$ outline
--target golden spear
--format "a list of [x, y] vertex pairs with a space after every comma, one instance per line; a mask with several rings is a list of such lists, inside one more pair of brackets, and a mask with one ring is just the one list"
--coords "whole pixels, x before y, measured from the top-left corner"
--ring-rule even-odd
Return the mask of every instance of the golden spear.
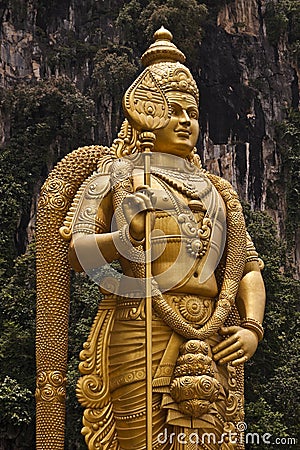
[[[150, 70], [147, 67], [131, 87], [126, 92], [123, 99], [124, 110], [130, 123], [135, 128], [140, 131], [139, 139], [141, 147], [141, 151], [144, 158], [144, 183], [149, 189], [151, 186], [151, 152], [154, 146], [156, 136], [153, 131], [165, 127], [168, 123], [170, 118], [168, 101], [164, 94], [156, 82]], [[146, 323], [145, 331], [146, 337], [146, 450], [152, 450], [152, 285], [151, 262], [151, 215], [150, 211], [146, 211], [145, 226], [145, 291], [146, 303], [145, 307]]]

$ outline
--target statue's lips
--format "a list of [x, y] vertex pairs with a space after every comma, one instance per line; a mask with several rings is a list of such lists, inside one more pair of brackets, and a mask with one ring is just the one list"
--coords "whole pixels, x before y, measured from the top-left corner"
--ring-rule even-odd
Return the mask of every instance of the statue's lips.
[[181, 137], [189, 139], [191, 133], [189, 131], [185, 130], [177, 130], [176, 133], [179, 137]]

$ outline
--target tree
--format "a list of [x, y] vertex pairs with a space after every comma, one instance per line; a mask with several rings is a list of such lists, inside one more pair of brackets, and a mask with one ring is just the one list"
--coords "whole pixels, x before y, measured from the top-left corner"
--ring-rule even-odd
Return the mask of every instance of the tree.
[[[299, 406], [297, 399], [299, 395], [299, 382], [296, 377], [299, 354], [299, 313], [297, 305], [300, 292], [300, 283], [293, 279], [289, 271], [284, 270], [286, 263], [286, 246], [277, 237], [275, 222], [265, 213], [251, 211], [249, 205], [245, 205], [244, 209], [248, 230], [265, 265], [263, 276], [266, 286], [267, 298], [264, 324], [265, 330], [265, 337], [251, 361], [245, 366], [246, 370], [245, 374], [246, 420], [248, 427], [247, 432], [269, 433], [276, 437], [297, 437]], [[258, 446], [252, 443], [250, 449], [277, 449], [277, 446], [264, 445], [261, 441]]]

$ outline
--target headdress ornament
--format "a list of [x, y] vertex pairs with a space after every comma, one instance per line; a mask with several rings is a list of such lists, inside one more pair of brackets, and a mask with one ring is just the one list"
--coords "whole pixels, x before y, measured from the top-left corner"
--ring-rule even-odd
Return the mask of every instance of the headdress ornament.
[[123, 100], [124, 113], [132, 125], [139, 130], [146, 130], [151, 131], [166, 126], [170, 118], [170, 114], [168, 100], [165, 94], [169, 91], [177, 91], [189, 93], [199, 102], [199, 92], [196, 83], [187, 67], [182, 64], [185, 60], [185, 56], [171, 41], [173, 37], [171, 33], [162, 26], [154, 35], [155, 41], [146, 51], [142, 56], [142, 62], [146, 68], [128, 89], [125, 94]]
[[182, 51], [177, 48], [175, 44], [171, 42], [173, 38], [172, 33], [163, 27], [162, 27], [154, 33], [155, 42], [151, 44], [142, 56], [141, 59], [144, 66], [149, 69], [155, 80], [163, 92], [174, 90], [187, 92], [193, 95], [199, 103], [199, 92], [196, 84], [188, 68], [183, 63], [185, 62], [186, 58]]
[[177, 62], [184, 63], [186, 59], [185, 55], [172, 43], [173, 36], [171, 32], [166, 29], [162, 26], [161, 28], [154, 33], [155, 42], [150, 45], [150, 46], [141, 57], [142, 62], [145, 67], [162, 62]]

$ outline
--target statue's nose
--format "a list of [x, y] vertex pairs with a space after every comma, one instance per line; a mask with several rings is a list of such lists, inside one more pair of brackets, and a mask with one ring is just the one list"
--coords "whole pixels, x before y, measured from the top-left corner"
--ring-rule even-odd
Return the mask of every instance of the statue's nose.
[[189, 125], [191, 123], [190, 118], [186, 110], [184, 108], [181, 113], [179, 121], [180, 121], [180, 123], [188, 124]]

